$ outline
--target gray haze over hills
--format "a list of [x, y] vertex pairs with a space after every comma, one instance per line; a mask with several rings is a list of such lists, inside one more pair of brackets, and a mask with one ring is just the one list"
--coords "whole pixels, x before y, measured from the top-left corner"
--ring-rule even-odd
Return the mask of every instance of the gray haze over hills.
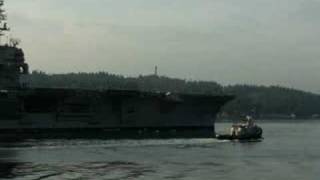
[[175, 77], [196, 80], [212, 80], [224, 84], [244, 83], [248, 84], [281, 85], [320, 93], [319, 81], [320, 71], [320, 41], [318, 37], [320, 33], [320, 0], [314, 0], [168, 0], [6, 0], [6, 8], [13, 35], [20, 38], [28, 61], [32, 69], [39, 69], [50, 73], [107, 71], [113, 73], [133, 76], [152, 73], [154, 65], [158, 65], [160, 74]]

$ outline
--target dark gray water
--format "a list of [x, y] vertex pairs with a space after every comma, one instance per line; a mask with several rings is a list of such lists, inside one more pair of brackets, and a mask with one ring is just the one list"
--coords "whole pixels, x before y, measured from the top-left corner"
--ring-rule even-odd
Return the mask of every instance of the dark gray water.
[[[320, 122], [296, 123], [282, 122], [280, 123], [260, 123], [264, 130], [265, 139], [261, 142], [241, 143], [237, 142], [221, 141], [210, 139], [132, 140], [90, 140], [58, 140], [30, 141], [18, 144], [2, 145], [0, 149], [0, 176], [4, 179], [71, 179], [105, 179], [110, 180], [133, 179], [171, 179], [175, 180], [179, 179], [202, 180], [210, 179], [247, 180], [303, 180], [317, 180], [320, 176]], [[221, 130], [228, 126], [227, 123], [217, 124], [217, 128]]]

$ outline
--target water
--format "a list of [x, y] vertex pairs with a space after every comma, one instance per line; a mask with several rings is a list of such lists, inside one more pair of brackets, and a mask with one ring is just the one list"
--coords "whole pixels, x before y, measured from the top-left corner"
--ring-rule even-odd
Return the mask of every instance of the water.
[[[136, 179], [148, 180], [152, 179], [193, 180], [217, 179], [240, 180], [287, 180], [299, 180], [303, 179], [314, 180], [320, 178], [320, 140], [320, 122], [304, 122], [260, 123], [264, 130], [265, 139], [261, 142], [244, 143], [225, 141], [220, 141], [213, 139], [187, 139], [155, 140], [75, 140], [52, 140], [34, 141], [12, 144], [1, 144], [0, 153], [0, 177], [4, 179], [64, 179], [105, 179], [109, 180]], [[231, 124], [219, 123], [216, 128], [221, 130]]]

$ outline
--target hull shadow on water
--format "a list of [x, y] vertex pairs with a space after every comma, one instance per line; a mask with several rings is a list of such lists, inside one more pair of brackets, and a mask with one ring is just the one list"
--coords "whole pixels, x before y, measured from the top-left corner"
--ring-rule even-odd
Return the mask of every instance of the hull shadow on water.
[[17, 176], [14, 173], [14, 169], [18, 166], [23, 165], [23, 163], [15, 162], [11, 159], [14, 159], [16, 155], [16, 153], [12, 150], [5, 149], [1, 149], [0, 152], [0, 179], [2, 179], [13, 178]]

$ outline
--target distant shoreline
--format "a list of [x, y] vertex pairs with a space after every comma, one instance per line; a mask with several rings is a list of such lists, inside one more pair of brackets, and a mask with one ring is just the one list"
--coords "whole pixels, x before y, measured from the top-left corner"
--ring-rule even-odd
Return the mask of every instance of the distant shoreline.
[[[262, 123], [275, 122], [290, 122], [294, 123], [305, 122], [313, 122], [320, 121], [320, 119], [308, 119], [299, 118], [295, 119], [256, 119], [256, 122]], [[215, 123], [228, 123], [239, 122], [240, 120], [223, 119], [216, 119]]]

